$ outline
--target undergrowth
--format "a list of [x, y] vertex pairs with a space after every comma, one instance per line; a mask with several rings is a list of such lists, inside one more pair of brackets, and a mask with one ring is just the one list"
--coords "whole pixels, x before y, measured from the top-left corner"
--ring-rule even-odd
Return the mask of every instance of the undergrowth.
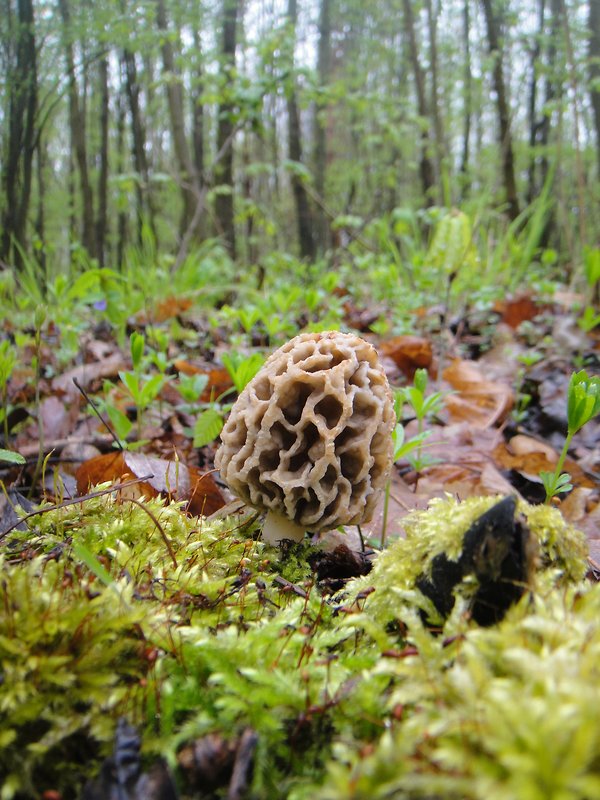
[[[493, 504], [494, 498], [474, 498], [460, 505], [447, 499], [410, 518], [407, 537], [376, 557], [373, 570], [332, 596], [324, 593], [307, 561], [316, 548], [309, 543], [280, 551], [261, 542], [254, 518], [207, 521], [185, 517], [178, 506], [149, 501], [146, 505], [104, 496], [27, 519], [28, 530], [12, 532], [2, 543], [3, 554], [0, 613], [0, 774], [4, 777], [0, 797], [37, 798], [50, 789], [74, 798], [110, 749], [117, 719], [123, 716], [141, 729], [145, 758], [166, 757], [177, 778], [182, 797], [196, 795], [177, 757], [185, 746], [213, 733], [231, 742], [249, 728], [258, 734], [248, 798], [512, 798], [582, 798], [599, 796], [600, 737], [594, 719], [600, 692], [600, 587], [586, 581], [585, 540], [552, 508], [520, 505], [537, 544], [536, 573], [530, 589], [497, 627], [478, 629], [467, 614], [468, 580], [456, 590], [457, 602], [449, 618], [437, 628], [425, 623], [420, 609], [428, 605], [414, 583], [438, 552], [455, 553], [469, 524]], [[225, 796], [224, 784], [204, 796]]]

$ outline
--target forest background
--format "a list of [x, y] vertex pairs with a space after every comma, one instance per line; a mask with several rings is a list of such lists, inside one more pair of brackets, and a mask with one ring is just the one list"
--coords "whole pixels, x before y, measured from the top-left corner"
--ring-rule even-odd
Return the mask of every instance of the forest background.
[[[481, 257], [479, 284], [507, 285], [543, 277], [580, 278], [585, 249], [598, 241], [600, 146], [600, 2], [560, 1], [379, 0], [368, 4], [344, 0], [191, 2], [183, 0], [81, 2], [77, 0], [2, 0], [0, 15], [0, 117], [2, 124], [0, 219], [0, 283], [6, 297], [28, 271], [44, 284], [93, 266], [121, 271], [144, 250], [145, 258], [162, 259], [172, 274], [190, 258], [200, 259], [218, 242], [261, 281], [291, 254], [312, 262], [328, 254], [357, 268], [402, 267], [401, 279], [421, 267], [419, 252], [443, 210], [457, 206], [467, 213]], [[511, 252], [498, 259], [492, 253], [511, 225]]]

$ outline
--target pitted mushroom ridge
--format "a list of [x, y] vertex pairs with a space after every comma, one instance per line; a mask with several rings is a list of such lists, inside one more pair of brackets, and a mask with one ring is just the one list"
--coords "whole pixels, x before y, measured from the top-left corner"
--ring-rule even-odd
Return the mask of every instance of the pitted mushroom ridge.
[[303, 529], [315, 532], [349, 524], [358, 524], [370, 519], [391, 468], [392, 446], [391, 434], [395, 421], [390, 388], [373, 346], [355, 335], [331, 331], [298, 335], [273, 354], [240, 394], [221, 433], [222, 443], [217, 453], [215, 462], [228, 486], [249, 505], [278, 513]]

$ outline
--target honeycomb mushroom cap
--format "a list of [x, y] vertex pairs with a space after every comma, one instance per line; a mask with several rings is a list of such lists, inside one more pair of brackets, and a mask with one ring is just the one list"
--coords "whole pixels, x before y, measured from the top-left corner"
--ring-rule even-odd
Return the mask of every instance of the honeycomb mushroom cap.
[[322, 333], [305, 333], [295, 337], [270, 356], [263, 367], [240, 394], [223, 429], [215, 463], [231, 490], [251, 506], [278, 513], [306, 530], [315, 532], [370, 520], [388, 476], [392, 461], [392, 431], [395, 419], [390, 388], [374, 348], [367, 342], [355, 335], [330, 331]]

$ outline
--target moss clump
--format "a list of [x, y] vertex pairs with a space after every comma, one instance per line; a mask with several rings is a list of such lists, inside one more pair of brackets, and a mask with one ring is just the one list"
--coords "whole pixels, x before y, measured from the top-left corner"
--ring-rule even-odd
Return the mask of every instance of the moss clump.
[[[377, 587], [364, 604], [370, 619], [382, 625], [401, 619], [405, 612], [411, 620], [415, 608], [422, 608], [435, 617], [431, 604], [416, 587], [419, 577], [430, 572], [432, 563], [437, 556], [444, 554], [454, 562], [459, 558], [465, 533], [476, 519], [498, 502], [498, 497], [473, 497], [461, 502], [449, 497], [433, 500], [428, 511], [413, 512], [405, 520], [406, 538], [398, 540], [378, 557], [370, 574], [355, 584], [355, 590], [363, 590], [368, 586]], [[551, 586], [583, 580], [587, 570], [587, 544], [583, 534], [565, 521], [559, 511], [548, 506], [533, 506], [519, 499], [516, 512], [524, 516], [535, 546], [535, 565], [534, 580], [540, 591]], [[472, 593], [473, 581], [468, 579], [456, 588], [457, 594], [467, 596]], [[456, 610], [458, 616], [464, 609], [464, 604], [458, 603]]]
[[[516, 604], [502, 624], [483, 632], [467, 619], [459, 602], [440, 633], [427, 629], [418, 610], [425, 602], [414, 582], [439, 551], [454, 553], [471, 521], [496, 501], [479, 497], [463, 504], [441, 501], [409, 521], [409, 538], [379, 555], [369, 576], [351, 581], [341, 596], [322, 596], [307, 561], [313, 551], [308, 544], [278, 551], [259, 540], [255, 526], [244, 527], [232, 519], [209, 522], [186, 518], [176, 505], [117, 503], [106, 496], [34, 517], [29, 531], [14, 534], [4, 543], [0, 595], [0, 707], [0, 772], [4, 778], [0, 798], [37, 798], [49, 788], [74, 798], [86, 776], [95, 772], [103, 755], [110, 751], [117, 718], [122, 715], [141, 729], [145, 755], [164, 754], [177, 772], [182, 792], [203, 780], [177, 763], [182, 749], [201, 739], [226, 742], [231, 749], [248, 729], [257, 734], [248, 797], [299, 799], [313, 797], [480, 797], [491, 786], [489, 796], [508, 797], [516, 785], [507, 773], [510, 762], [520, 771], [521, 738], [528, 738], [526, 719], [512, 737], [514, 709], [524, 697], [537, 721], [549, 708], [573, 735], [561, 741], [584, 786], [591, 786], [600, 752], [595, 733], [586, 736], [586, 751], [568, 715], [581, 713], [586, 732], [596, 690], [599, 591], [582, 582], [586, 555], [583, 539], [552, 510], [519, 506], [538, 544], [538, 569], [532, 599]], [[557, 724], [538, 728], [522, 770], [536, 781], [543, 772], [545, 737], [553, 757], [558, 753]], [[226, 794], [228, 775], [214, 791]], [[507, 753], [502, 770], [494, 763]]]

